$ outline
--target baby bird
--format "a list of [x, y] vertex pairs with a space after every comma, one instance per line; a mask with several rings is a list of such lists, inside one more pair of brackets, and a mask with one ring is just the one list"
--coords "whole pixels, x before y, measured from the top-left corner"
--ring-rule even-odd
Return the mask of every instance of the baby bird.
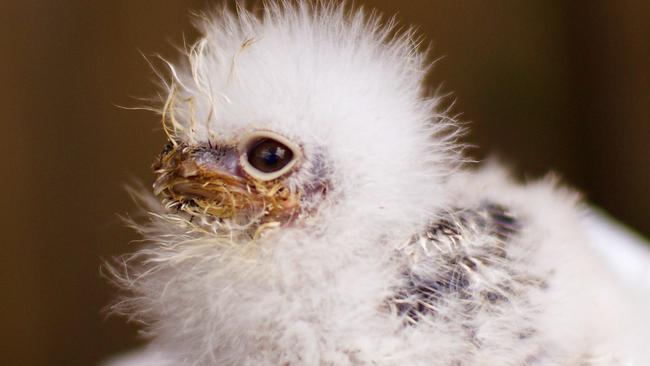
[[187, 51], [187, 62], [170, 66], [172, 81], [165, 84], [162, 118], [169, 141], [154, 164], [153, 194], [141, 194], [149, 214], [146, 222], [134, 224], [147, 243], [124, 260], [124, 270], [113, 270], [127, 294], [113, 309], [145, 324], [151, 358], [133, 365], [378, 365], [514, 365], [650, 365], [640, 296], [620, 285], [591, 245], [581, 223], [584, 208], [575, 192], [559, 187], [552, 178], [525, 185], [515, 183], [494, 163], [479, 169], [468, 167], [458, 140], [462, 129], [439, 108], [439, 98], [427, 95], [424, 80], [430, 66], [412, 30], [399, 31], [393, 22], [333, 3], [266, 4], [260, 12], [220, 10], [203, 17], [198, 25], [203, 37]]

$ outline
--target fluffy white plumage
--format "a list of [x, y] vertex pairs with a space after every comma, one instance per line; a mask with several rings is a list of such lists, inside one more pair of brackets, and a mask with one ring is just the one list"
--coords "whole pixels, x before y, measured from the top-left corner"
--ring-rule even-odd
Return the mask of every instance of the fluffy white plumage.
[[[136, 225], [149, 243], [129, 258], [117, 281], [130, 292], [114, 309], [144, 323], [152, 340], [150, 350], [172, 365], [650, 365], [639, 323], [642, 315], [635, 293], [622, 287], [604, 268], [580, 228], [581, 207], [574, 193], [558, 188], [552, 178], [522, 187], [515, 184], [498, 168], [492, 165], [475, 172], [462, 167], [461, 147], [456, 144], [457, 127], [436, 108], [437, 98], [427, 96], [422, 83], [429, 67], [410, 31], [396, 33], [394, 23], [329, 3], [317, 5], [267, 5], [261, 13], [219, 11], [204, 17], [199, 26], [204, 36], [188, 53], [188, 63], [172, 68], [173, 83], [166, 84], [168, 97], [161, 111], [172, 143], [157, 165], [159, 202], [144, 196], [151, 214], [147, 223]], [[202, 179], [203, 188], [213, 183], [195, 171], [232, 172], [252, 194], [269, 198], [274, 193], [239, 166], [245, 157], [228, 166], [228, 151], [236, 151], [243, 138], [257, 131], [270, 131], [287, 139], [301, 150], [296, 168], [272, 182], [293, 198], [290, 217], [275, 213], [276, 202], [241, 207], [233, 202], [227, 215], [219, 207], [247, 195], [233, 195], [227, 181], [219, 183], [219, 196], [180, 188], [176, 179]]]

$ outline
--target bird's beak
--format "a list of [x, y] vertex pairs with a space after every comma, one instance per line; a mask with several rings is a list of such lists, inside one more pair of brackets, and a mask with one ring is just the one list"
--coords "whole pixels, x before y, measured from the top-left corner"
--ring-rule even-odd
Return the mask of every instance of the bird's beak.
[[216, 150], [210, 147], [178, 145], [165, 149], [153, 167], [156, 177], [153, 187], [154, 192], [168, 209], [181, 210], [194, 215], [207, 215], [223, 219], [233, 218], [266, 222], [283, 222], [288, 220], [299, 211], [300, 194], [291, 192], [281, 181], [261, 182], [238, 174], [237, 169], [230, 164], [225, 164], [223, 160], [232, 152], [226, 149]]

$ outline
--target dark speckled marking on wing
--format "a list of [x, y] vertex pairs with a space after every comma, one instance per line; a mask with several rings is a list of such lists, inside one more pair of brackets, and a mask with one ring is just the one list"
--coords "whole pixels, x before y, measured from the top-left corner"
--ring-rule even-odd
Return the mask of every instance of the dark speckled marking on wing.
[[[437, 307], [453, 298], [461, 300], [481, 296], [486, 304], [495, 304], [507, 300], [505, 294], [509, 290], [507, 282], [492, 290], [487, 289], [477, 292], [472, 286], [471, 277], [478, 265], [488, 266], [494, 263], [504, 263], [507, 259], [507, 248], [512, 238], [517, 235], [520, 228], [520, 221], [506, 207], [491, 202], [487, 202], [474, 209], [458, 209], [447, 212], [429, 226], [425, 233], [413, 237], [408, 245], [413, 245], [424, 240], [420, 247], [429, 246], [438, 249], [423, 261], [429, 260], [439, 268], [434, 275], [425, 271], [419, 271], [413, 268], [407, 268], [404, 272], [404, 286], [397, 290], [395, 296], [389, 299], [389, 306], [398, 316], [404, 316], [409, 324], [416, 324], [422, 316], [428, 315], [435, 316]], [[463, 242], [470, 237], [478, 235], [483, 238], [484, 245], [475, 247], [471, 253], [465, 250]]]

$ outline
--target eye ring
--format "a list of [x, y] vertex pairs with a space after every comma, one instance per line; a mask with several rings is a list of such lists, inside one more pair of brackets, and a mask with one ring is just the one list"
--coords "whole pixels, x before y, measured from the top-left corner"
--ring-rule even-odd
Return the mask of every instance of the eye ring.
[[[284, 175], [296, 166], [302, 155], [300, 147], [293, 143], [283, 136], [269, 131], [255, 131], [244, 136], [240, 141], [238, 148], [240, 156], [240, 165], [245, 172], [254, 178], [264, 181], [269, 181]], [[275, 154], [269, 158], [268, 153], [270, 148]], [[279, 156], [274, 152], [280, 152]], [[262, 160], [259, 158], [263, 155]]]

